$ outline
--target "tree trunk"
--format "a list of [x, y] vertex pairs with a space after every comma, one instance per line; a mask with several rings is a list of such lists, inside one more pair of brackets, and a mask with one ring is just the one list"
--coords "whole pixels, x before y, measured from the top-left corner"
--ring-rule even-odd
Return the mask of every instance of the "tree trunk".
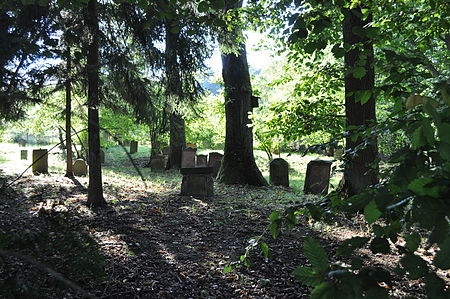
[[[221, 167], [218, 174], [218, 180], [223, 183], [228, 184], [246, 184], [258, 186], [263, 186], [268, 185], [257, 166], [255, 160], [253, 152], [253, 139], [252, 128], [248, 126], [251, 122], [248, 115], [252, 108], [251, 101], [252, 91], [246, 53], [245, 45], [241, 43], [238, 55], [233, 53], [222, 55], [222, 73], [225, 90], [226, 137], [225, 142], [224, 155]], [[237, 8], [242, 6], [242, 1], [226, 3], [228, 8]]]
[[[350, 9], [344, 10], [344, 22], [343, 26], [344, 42], [352, 47], [345, 55], [345, 95], [346, 125], [350, 133], [346, 138], [346, 153], [347, 164], [344, 171], [343, 191], [351, 196], [364, 190], [369, 186], [378, 183], [377, 149], [376, 136], [365, 136], [352, 140], [353, 133], [366, 129], [376, 121], [375, 110], [375, 98], [372, 92], [369, 100], [365, 104], [361, 104], [361, 91], [373, 91], [374, 87], [374, 54], [372, 41], [367, 37], [361, 34], [371, 21], [371, 17], [363, 20], [361, 16], [361, 8]], [[359, 66], [363, 66], [366, 72], [362, 78], [355, 78], [354, 69]], [[354, 156], [347, 154], [354, 151], [357, 146], [364, 143], [368, 143], [366, 147], [360, 150]]]
[[66, 55], [67, 63], [66, 68], [67, 75], [66, 84], [66, 109], [65, 114], [66, 118], [65, 122], [66, 130], [66, 170], [66, 177], [73, 177], [72, 163], [73, 165], [72, 156], [73, 156], [72, 151], [71, 125], [71, 74], [70, 76], [71, 68], [71, 57], [70, 48], [68, 47]]
[[[166, 21], [166, 56], [165, 67], [167, 84], [166, 85], [166, 92], [167, 100], [173, 107], [177, 107], [181, 101], [182, 87], [179, 67], [177, 59], [177, 52], [178, 38], [179, 34], [171, 31], [172, 27], [175, 26], [171, 21]], [[181, 166], [181, 159], [182, 151], [186, 144], [185, 131], [185, 122], [180, 112], [173, 109], [174, 110], [170, 116], [170, 124], [169, 128], [170, 134], [170, 152], [166, 169], [179, 169]]]
[[99, 118], [98, 110], [99, 102], [99, 31], [97, 5], [97, 0], [89, 0], [87, 11], [87, 24], [89, 29], [90, 35], [87, 60], [88, 88], [88, 134], [89, 156], [89, 178], [88, 199], [87, 204], [91, 207], [105, 206], [106, 202], [103, 196], [102, 177], [100, 153]]

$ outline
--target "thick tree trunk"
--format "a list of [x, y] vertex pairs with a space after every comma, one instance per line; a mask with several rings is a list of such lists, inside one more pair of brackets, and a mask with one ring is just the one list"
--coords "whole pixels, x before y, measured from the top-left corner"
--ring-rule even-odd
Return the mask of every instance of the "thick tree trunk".
[[89, 156], [89, 178], [88, 199], [87, 204], [91, 207], [105, 206], [106, 202], [103, 196], [102, 177], [100, 153], [99, 118], [98, 110], [99, 102], [99, 31], [97, 5], [97, 0], [89, 0], [87, 11], [87, 24], [91, 35], [88, 48], [87, 64], [88, 84], [88, 134]]
[[66, 177], [72, 177], [73, 175], [72, 165], [73, 163], [72, 159], [73, 155], [72, 150], [71, 125], [71, 78], [70, 74], [71, 70], [71, 57], [70, 48], [68, 48], [66, 54], [67, 63], [66, 67], [67, 67], [66, 73], [67, 71], [66, 87], [65, 85], [66, 91], [66, 104], [65, 117], [66, 115], [65, 123], [66, 131], [65, 129], [66, 137]]
[[253, 153], [253, 139], [252, 128], [248, 126], [250, 122], [248, 115], [252, 108], [251, 103], [251, 86], [246, 54], [245, 45], [241, 45], [241, 49], [238, 55], [231, 53], [226, 55], [222, 55], [223, 77], [225, 89], [226, 136], [225, 141], [224, 156], [218, 176], [219, 181], [226, 184], [246, 184], [258, 186], [264, 186], [268, 184], [257, 167]]
[[[353, 47], [345, 55], [345, 97], [346, 125], [351, 134], [346, 137], [346, 153], [352, 153], [358, 145], [366, 143], [366, 147], [360, 150], [354, 155], [345, 154], [348, 159], [344, 172], [344, 178], [343, 191], [349, 195], [357, 194], [369, 186], [378, 183], [377, 149], [376, 136], [369, 136], [359, 137], [355, 140], [352, 140], [353, 132], [360, 131], [365, 129], [376, 121], [375, 110], [375, 98], [372, 92], [369, 100], [365, 104], [361, 105], [361, 91], [373, 91], [374, 87], [374, 54], [372, 41], [367, 37], [361, 34], [371, 21], [370, 18], [363, 20], [361, 17], [361, 8], [356, 8], [349, 10], [345, 10], [344, 25], [343, 23], [344, 43]], [[359, 66], [363, 66], [366, 72], [365, 76], [359, 79], [354, 77], [353, 71]]]
[[[182, 99], [180, 98], [182, 94], [182, 87], [179, 68], [177, 58], [178, 33], [173, 33], [171, 29], [174, 25], [169, 21], [166, 22], [166, 56], [165, 67], [167, 83], [167, 89], [166, 93], [168, 102], [174, 107], [178, 106]], [[185, 131], [185, 123], [181, 114], [175, 110], [170, 116], [170, 124], [169, 128], [170, 134], [170, 152], [166, 169], [179, 169], [181, 166], [181, 159], [182, 151], [186, 144]]]

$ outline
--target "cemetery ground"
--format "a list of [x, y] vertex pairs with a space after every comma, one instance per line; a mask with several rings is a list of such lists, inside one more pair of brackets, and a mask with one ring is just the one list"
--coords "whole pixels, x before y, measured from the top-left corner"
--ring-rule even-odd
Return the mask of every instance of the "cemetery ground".
[[[349, 220], [342, 217], [336, 218], [335, 226], [314, 222], [302, 216], [297, 227], [283, 232], [275, 241], [267, 230], [269, 214], [273, 211], [282, 211], [288, 207], [319, 198], [300, 193], [307, 162], [314, 157], [295, 154], [284, 156], [291, 165], [291, 183], [294, 188], [274, 187], [227, 186], [214, 182], [215, 196], [205, 199], [180, 196], [181, 175], [176, 171], [152, 173], [146, 168], [141, 168], [148, 160], [148, 150], [142, 147], [132, 156], [147, 181], [143, 183], [120, 147], [106, 149], [106, 161], [103, 166], [104, 194], [109, 206], [92, 211], [85, 206], [86, 199], [87, 177], [64, 178], [64, 163], [57, 154], [49, 154], [50, 175], [33, 176], [30, 171], [0, 195], [0, 298], [79, 298], [89, 296], [103, 298], [308, 298], [311, 289], [301, 285], [291, 274], [295, 268], [309, 263], [302, 253], [302, 241], [309, 236], [316, 238], [325, 248], [331, 261], [335, 260], [336, 241], [352, 236], [366, 234], [367, 228], [361, 216]], [[19, 145], [0, 143], [0, 178], [11, 180], [25, 169], [30, 160], [20, 161]], [[391, 296], [397, 298], [408, 296], [424, 299], [425, 295], [423, 280], [408, 282], [405, 276], [395, 277], [393, 287], [389, 288]], [[224, 274], [224, 266], [237, 261], [245, 253], [250, 239], [261, 236], [270, 248], [270, 259], [264, 259], [259, 246], [249, 251], [250, 267], [240, 265], [233, 271]], [[359, 255], [370, 255], [370, 263], [374, 266], [383, 264], [395, 269], [398, 260], [395, 255], [373, 255], [366, 249], [361, 249]], [[257, 160], [263, 171], [267, 171], [267, 159], [257, 152]], [[431, 249], [422, 253], [430, 262], [434, 254]], [[449, 281], [449, 273], [440, 273], [442, 277]], [[340, 179], [335, 176], [331, 183], [335, 183]]]

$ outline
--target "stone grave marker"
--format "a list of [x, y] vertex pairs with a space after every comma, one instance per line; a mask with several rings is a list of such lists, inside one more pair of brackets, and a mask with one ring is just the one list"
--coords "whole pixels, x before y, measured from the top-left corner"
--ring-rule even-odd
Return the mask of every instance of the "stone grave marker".
[[105, 163], [105, 154], [104, 150], [100, 149], [100, 158], [101, 164]]
[[28, 158], [28, 150], [21, 150], [20, 152], [21, 160], [27, 160]]
[[19, 145], [22, 147], [26, 147], [26, 143], [27, 144], [26, 140], [22, 139], [19, 140]]
[[138, 142], [136, 141], [131, 141], [130, 144], [130, 154], [133, 154], [137, 152], [138, 150]]
[[308, 163], [307, 168], [305, 181], [304, 188], [304, 193], [319, 194], [327, 195], [328, 191], [330, 176], [330, 172], [332, 161], [324, 160], [313, 160]]
[[195, 167], [195, 164], [196, 150], [192, 148], [186, 148], [182, 151], [181, 168], [191, 168]]
[[335, 149], [334, 154], [334, 158], [338, 160], [341, 160], [344, 153], [344, 149], [341, 147], [339, 147]]
[[207, 155], [197, 155], [196, 158], [196, 167], [207, 167]]
[[214, 195], [213, 180], [212, 176], [213, 172], [213, 167], [198, 167], [196, 168], [184, 168], [180, 169], [180, 172], [183, 176], [181, 188], [181, 195], [188, 196], [194, 196], [203, 198], [212, 196]]
[[37, 175], [40, 174], [48, 174], [48, 151], [45, 149], [34, 149], [32, 153], [32, 159], [33, 163], [32, 170], [33, 174]]
[[166, 156], [168, 156], [170, 152], [170, 147], [166, 146], [167, 147], [163, 147], [162, 150], [162, 154]]
[[73, 164], [73, 174], [76, 176], [87, 176], [88, 172], [88, 170], [86, 162], [82, 159], [76, 159], [74, 163]]
[[153, 172], [157, 172], [164, 171], [165, 169], [165, 163], [166, 165], [165, 157], [162, 155], [157, 155], [153, 157], [152, 156], [150, 163], [151, 171]]
[[215, 152], [210, 152], [209, 155], [208, 161], [208, 165], [209, 167], [213, 167], [213, 177], [216, 178], [218, 173], [220, 169], [222, 158], [223, 160], [223, 156], [221, 153]]
[[281, 158], [275, 158], [277, 159], [273, 159], [270, 163], [270, 182], [272, 185], [289, 187], [289, 166], [288, 162]]

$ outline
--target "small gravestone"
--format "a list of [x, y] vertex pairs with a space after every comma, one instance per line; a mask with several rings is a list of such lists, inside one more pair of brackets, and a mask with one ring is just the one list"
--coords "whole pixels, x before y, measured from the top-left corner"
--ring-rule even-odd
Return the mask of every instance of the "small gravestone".
[[288, 162], [283, 159], [280, 158], [276, 158], [270, 162], [270, 182], [272, 185], [289, 187], [289, 166]]
[[195, 167], [195, 164], [196, 150], [192, 148], [187, 148], [182, 151], [181, 169], [182, 168], [191, 168]]
[[196, 158], [196, 167], [207, 167], [207, 155], [197, 155]]
[[25, 147], [26, 145], [26, 140], [22, 139], [20, 139], [19, 142], [19, 144], [21, 147]]
[[105, 163], [105, 153], [101, 148], [100, 150], [100, 156], [101, 164]]
[[165, 157], [161, 155], [157, 155], [153, 157], [152, 156], [150, 163], [151, 171], [153, 172], [157, 172], [164, 171], [165, 169]]
[[338, 160], [341, 160], [344, 153], [344, 149], [341, 147], [339, 147], [335, 149], [334, 154], [334, 158]]
[[137, 152], [138, 150], [138, 142], [136, 141], [131, 141], [130, 144], [130, 154], [133, 154]]
[[130, 142], [131, 144], [130, 140], [125, 140], [122, 142], [123, 146], [130, 146]]
[[208, 165], [209, 167], [213, 167], [213, 177], [215, 178], [217, 175], [220, 169], [222, 158], [223, 160], [223, 155], [220, 153], [216, 152], [213, 152], [209, 153]]
[[21, 150], [20, 152], [21, 160], [27, 160], [28, 158], [28, 151], [26, 150]]
[[162, 154], [166, 156], [168, 156], [170, 152], [170, 147], [163, 147], [162, 150]]
[[328, 191], [330, 176], [330, 172], [332, 161], [322, 160], [313, 160], [308, 163], [307, 168], [305, 181], [304, 188], [304, 193], [320, 194], [327, 195]]
[[213, 167], [198, 167], [196, 168], [184, 168], [180, 169], [180, 172], [183, 176], [181, 188], [181, 195], [188, 196], [194, 196], [203, 198], [206, 197], [214, 196], [213, 180], [212, 176], [213, 172]]
[[45, 149], [37, 149], [32, 151], [32, 162], [33, 160], [32, 170], [33, 174], [37, 175], [40, 174], [48, 174], [48, 151]]
[[82, 159], [76, 159], [74, 163], [72, 168], [74, 176], [87, 176], [87, 173], [88, 171], [86, 162]]

